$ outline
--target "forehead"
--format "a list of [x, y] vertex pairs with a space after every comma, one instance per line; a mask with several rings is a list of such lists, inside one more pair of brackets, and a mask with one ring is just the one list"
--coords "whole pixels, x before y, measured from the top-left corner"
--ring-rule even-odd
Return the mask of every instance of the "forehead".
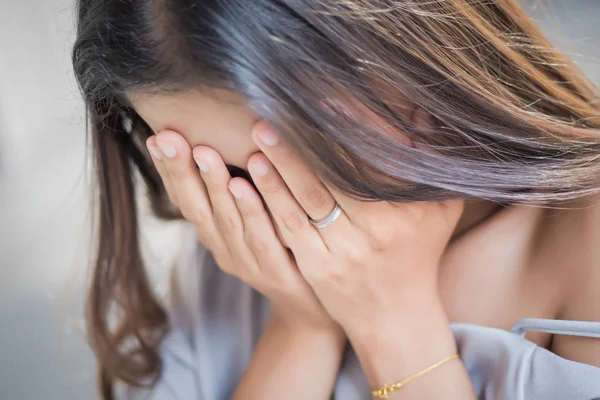
[[251, 131], [258, 118], [248, 105], [246, 99], [241, 95], [221, 90], [212, 90], [208, 91], [190, 91], [166, 95], [142, 94], [129, 95], [129, 98], [138, 114], [142, 117], [154, 132], [158, 133], [166, 129], [173, 130], [184, 136], [192, 148], [199, 145], [210, 146], [220, 153], [226, 163], [245, 168], [248, 157], [258, 149], [250, 138]]

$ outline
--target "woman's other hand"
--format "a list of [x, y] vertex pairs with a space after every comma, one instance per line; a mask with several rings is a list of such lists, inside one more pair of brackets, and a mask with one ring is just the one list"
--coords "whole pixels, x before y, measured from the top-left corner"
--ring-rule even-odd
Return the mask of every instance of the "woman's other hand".
[[[368, 202], [352, 199], [325, 185], [274, 132], [266, 123], [258, 122], [252, 137], [263, 152], [252, 155], [249, 161], [249, 170], [285, 240], [294, 254], [299, 270], [315, 291], [328, 312], [350, 333], [359, 333], [364, 329], [382, 328], [388, 323], [392, 323], [393, 315], [418, 307], [434, 306], [437, 302], [437, 274], [439, 262], [463, 209], [463, 202], [459, 200], [400, 204], [385, 202]], [[343, 211], [332, 225], [319, 229], [309, 223], [309, 219], [322, 219], [332, 211], [337, 202]]]
[[[267, 124], [259, 121], [253, 132], [253, 138], [262, 151], [251, 156], [248, 163], [250, 172], [286, 242], [294, 254], [300, 272], [311, 286], [327, 311], [341, 326], [354, 348], [372, 388], [380, 387], [386, 382], [394, 382], [416, 373], [457, 352], [456, 344], [437, 291], [438, 265], [465, 206], [461, 200], [398, 204], [380, 201], [368, 202], [353, 199], [325, 185], [294, 151], [283, 142]], [[448, 398], [474, 398], [468, 375], [460, 362], [443, 366], [401, 391], [406, 398], [438, 398], [449, 386], [457, 389]], [[343, 210], [333, 223], [320, 229], [309, 222], [329, 216], [337, 203]], [[432, 379], [442, 383], [441, 387], [431, 386]]]

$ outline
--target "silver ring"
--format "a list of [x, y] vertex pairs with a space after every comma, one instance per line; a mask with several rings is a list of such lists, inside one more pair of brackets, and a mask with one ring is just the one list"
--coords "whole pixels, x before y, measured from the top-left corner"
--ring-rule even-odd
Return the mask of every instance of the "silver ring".
[[319, 229], [326, 227], [334, 223], [342, 213], [342, 210], [339, 204], [336, 202], [334, 207], [332, 211], [331, 211], [329, 215], [319, 220], [314, 220], [311, 218], [309, 218], [309, 222], [314, 226]]

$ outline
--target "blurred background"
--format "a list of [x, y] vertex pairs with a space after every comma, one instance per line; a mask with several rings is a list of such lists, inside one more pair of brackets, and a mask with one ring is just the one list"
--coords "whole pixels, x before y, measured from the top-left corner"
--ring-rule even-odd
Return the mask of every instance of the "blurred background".
[[[95, 398], [94, 362], [85, 342], [82, 319], [83, 299], [93, 244], [91, 231], [92, 211], [90, 204], [91, 174], [86, 141], [84, 110], [71, 72], [70, 51], [74, 37], [73, 0], [0, 0], [0, 400], [78, 400]], [[600, 83], [600, 0], [532, 0], [525, 3], [530, 13], [556, 45], [571, 56], [596, 83]], [[158, 224], [143, 211], [143, 238], [154, 277], [160, 283], [173, 256], [178, 225]]]

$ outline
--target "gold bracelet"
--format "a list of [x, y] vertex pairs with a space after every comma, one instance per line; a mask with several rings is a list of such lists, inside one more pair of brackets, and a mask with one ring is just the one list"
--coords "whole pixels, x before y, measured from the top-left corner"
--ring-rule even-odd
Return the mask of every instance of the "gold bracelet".
[[385, 383], [380, 389], [372, 390], [372, 396], [383, 399], [388, 399], [389, 395], [399, 389], [405, 386], [409, 383], [415, 380], [429, 372], [446, 363], [456, 358], [460, 357], [459, 353], [449, 356], [425, 369], [407, 378], [402, 381], [395, 383], [391, 385]]

